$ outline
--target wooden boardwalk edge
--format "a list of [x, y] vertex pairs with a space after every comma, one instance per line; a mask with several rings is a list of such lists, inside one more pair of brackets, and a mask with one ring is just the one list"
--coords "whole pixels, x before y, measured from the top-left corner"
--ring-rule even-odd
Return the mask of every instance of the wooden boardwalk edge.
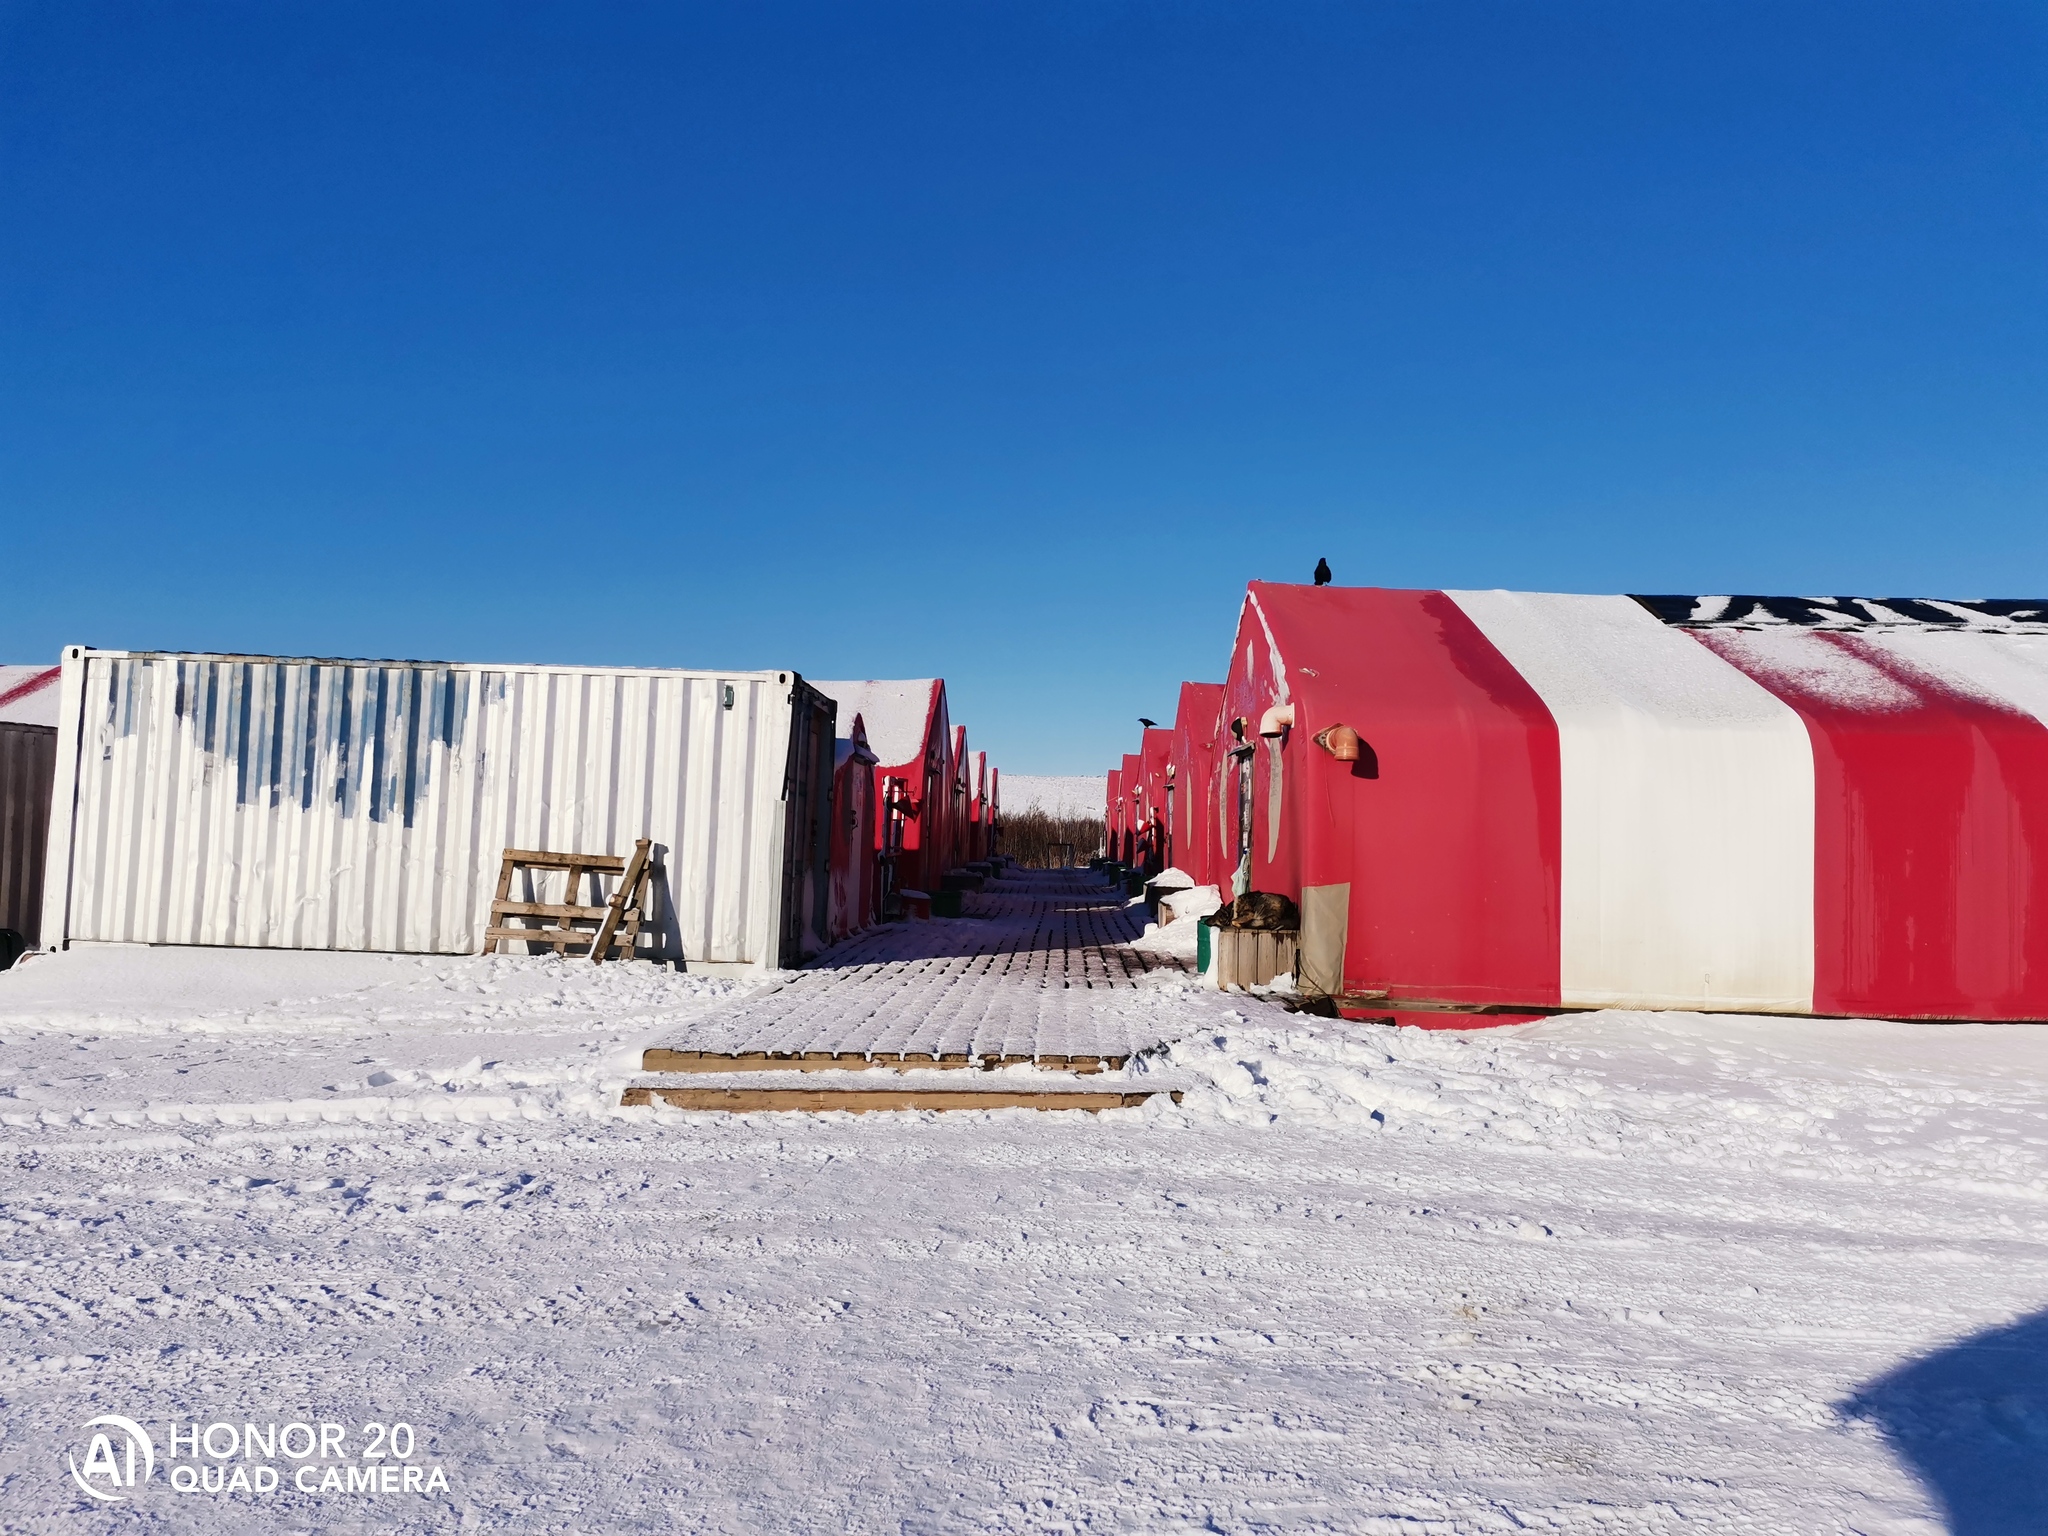
[[1001, 1056], [935, 1055], [915, 1053], [812, 1052], [786, 1055], [757, 1052], [720, 1053], [655, 1047], [643, 1051], [641, 1070], [648, 1073], [705, 1074], [772, 1071], [927, 1070], [992, 1070], [1026, 1064], [1043, 1070], [1088, 1075], [1121, 1070], [1128, 1058], [1123, 1056]]
[[621, 1101], [623, 1107], [647, 1107], [658, 1104], [676, 1108], [740, 1113], [765, 1111], [852, 1112], [919, 1110], [983, 1110], [1005, 1108], [1099, 1112], [1104, 1109], [1138, 1107], [1159, 1092], [1167, 1092], [1176, 1104], [1183, 1094], [1167, 1090], [1119, 1091], [872, 1089], [628, 1087]]

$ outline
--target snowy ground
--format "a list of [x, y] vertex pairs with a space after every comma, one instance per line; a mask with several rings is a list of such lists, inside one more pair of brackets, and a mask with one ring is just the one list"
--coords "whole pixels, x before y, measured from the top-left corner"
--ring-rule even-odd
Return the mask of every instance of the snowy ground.
[[[1604, 1014], [1472, 1034], [1336, 1025], [1196, 989], [1173, 967], [1086, 992], [1121, 1018], [1140, 1008], [1176, 1044], [1133, 1068], [1189, 1084], [1184, 1104], [1111, 1113], [725, 1117], [613, 1107], [643, 1044], [725, 1029], [787, 992], [579, 962], [90, 950], [0, 974], [0, 1525], [19, 1532], [395, 1530], [714, 1531], [2025, 1532], [2048, 1518], [2048, 1031]], [[365, 1423], [410, 1423], [445, 1493], [294, 1493], [244, 1494], [176, 1493], [163, 1452], [170, 1422], [342, 1424], [359, 1463]], [[113, 1412], [142, 1422], [161, 1460], [125, 1508], [94, 1506], [64, 1470], [86, 1419]], [[877, 961], [839, 977], [851, 999], [888, 976]]]

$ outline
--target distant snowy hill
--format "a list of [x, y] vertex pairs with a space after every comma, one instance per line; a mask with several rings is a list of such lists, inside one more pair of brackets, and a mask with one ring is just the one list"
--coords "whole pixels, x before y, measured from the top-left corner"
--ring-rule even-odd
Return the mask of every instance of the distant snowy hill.
[[1007, 816], [1035, 810], [1057, 818], [1103, 817], [1106, 789], [1103, 776], [1040, 776], [1012, 775], [1005, 773], [1000, 782], [1001, 808]]

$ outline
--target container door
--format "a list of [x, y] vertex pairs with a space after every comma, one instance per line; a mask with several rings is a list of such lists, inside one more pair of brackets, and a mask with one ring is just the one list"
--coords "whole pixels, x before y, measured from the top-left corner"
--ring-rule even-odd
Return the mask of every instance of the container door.
[[[39, 945], [44, 887], [45, 853], [50, 824], [57, 755], [57, 731], [54, 727], [0, 721], [0, 928], [18, 932], [30, 948]], [[0, 950], [0, 965], [7, 964], [7, 953]]]
[[830, 780], [833, 763], [836, 704], [800, 683], [792, 702], [789, 753], [785, 782], [785, 821], [782, 920], [777, 964], [795, 968], [824, 947], [829, 899]]

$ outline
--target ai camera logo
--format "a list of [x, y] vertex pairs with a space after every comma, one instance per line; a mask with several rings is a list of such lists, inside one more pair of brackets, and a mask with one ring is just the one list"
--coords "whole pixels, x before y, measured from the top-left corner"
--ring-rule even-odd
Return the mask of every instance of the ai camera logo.
[[105, 1502], [124, 1502], [128, 1492], [154, 1474], [155, 1454], [151, 1437], [138, 1423], [120, 1415], [97, 1416], [82, 1427], [91, 1434], [82, 1466], [74, 1450], [67, 1453], [72, 1479], [91, 1498]]

